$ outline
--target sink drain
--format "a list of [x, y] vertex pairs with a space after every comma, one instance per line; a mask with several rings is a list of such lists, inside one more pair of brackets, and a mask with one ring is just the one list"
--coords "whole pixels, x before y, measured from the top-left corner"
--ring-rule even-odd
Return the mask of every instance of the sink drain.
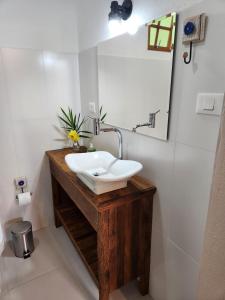
[[97, 173], [95, 173], [92, 175], [96, 177], [100, 176], [100, 174], [96, 172]]

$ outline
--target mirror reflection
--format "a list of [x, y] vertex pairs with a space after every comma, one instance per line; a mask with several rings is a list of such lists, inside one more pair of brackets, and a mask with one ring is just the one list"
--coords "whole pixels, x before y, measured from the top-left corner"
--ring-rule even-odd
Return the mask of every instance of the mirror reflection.
[[170, 101], [173, 60], [176, 23], [176, 14], [172, 13], [142, 26], [135, 35], [125, 34], [104, 42], [98, 45], [98, 68], [99, 90], [99, 106], [102, 106], [107, 113], [106, 123], [115, 126], [161, 139], [166, 140], [168, 133], [168, 125]]

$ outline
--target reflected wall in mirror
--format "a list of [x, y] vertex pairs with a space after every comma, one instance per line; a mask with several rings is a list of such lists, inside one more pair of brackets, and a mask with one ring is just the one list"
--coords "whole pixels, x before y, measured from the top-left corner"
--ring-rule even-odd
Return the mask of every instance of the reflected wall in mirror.
[[153, 21], [146, 25], [143, 25], [135, 35], [124, 34], [120, 36], [104, 42], [98, 45], [98, 69], [99, 91], [99, 106], [102, 106], [107, 113], [106, 123], [118, 127], [130, 130], [139, 133], [165, 140], [167, 139], [171, 89], [171, 83], [173, 66], [174, 46], [176, 23], [176, 14], [173, 13]]

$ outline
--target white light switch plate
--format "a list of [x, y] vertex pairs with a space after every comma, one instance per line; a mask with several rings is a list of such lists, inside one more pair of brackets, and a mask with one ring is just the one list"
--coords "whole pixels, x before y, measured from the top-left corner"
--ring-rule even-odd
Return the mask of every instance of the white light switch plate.
[[89, 111], [93, 113], [96, 113], [96, 106], [94, 102], [89, 102]]
[[222, 93], [200, 93], [197, 98], [196, 113], [201, 114], [213, 115], [217, 115], [217, 116], [221, 115], [223, 108], [224, 98], [224, 94]]

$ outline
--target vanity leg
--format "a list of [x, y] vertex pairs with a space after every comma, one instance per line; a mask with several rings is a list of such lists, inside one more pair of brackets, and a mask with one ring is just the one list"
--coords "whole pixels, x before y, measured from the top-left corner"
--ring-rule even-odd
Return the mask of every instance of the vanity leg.
[[109, 300], [110, 289], [109, 266], [109, 214], [108, 210], [103, 212], [99, 213], [98, 224], [98, 237], [97, 244], [98, 254], [99, 276], [99, 300]]
[[55, 227], [58, 228], [62, 226], [62, 225], [59, 219], [56, 214], [56, 210], [54, 210], [54, 215]]
[[56, 208], [60, 203], [61, 202], [60, 195], [60, 187], [58, 183], [54, 177], [52, 176], [51, 175], [52, 187], [52, 191], [53, 203], [54, 219], [56, 228], [60, 227], [62, 225], [60, 221], [57, 216], [56, 209]]
[[150, 269], [151, 242], [152, 225], [153, 205], [153, 200], [150, 198], [144, 198], [141, 200], [140, 221], [139, 234], [140, 238], [139, 245], [139, 261], [138, 266], [139, 272], [138, 283], [138, 287], [140, 292], [143, 296], [148, 294], [149, 292]]
[[109, 300], [109, 291], [104, 291], [100, 289], [99, 292], [99, 300]]

